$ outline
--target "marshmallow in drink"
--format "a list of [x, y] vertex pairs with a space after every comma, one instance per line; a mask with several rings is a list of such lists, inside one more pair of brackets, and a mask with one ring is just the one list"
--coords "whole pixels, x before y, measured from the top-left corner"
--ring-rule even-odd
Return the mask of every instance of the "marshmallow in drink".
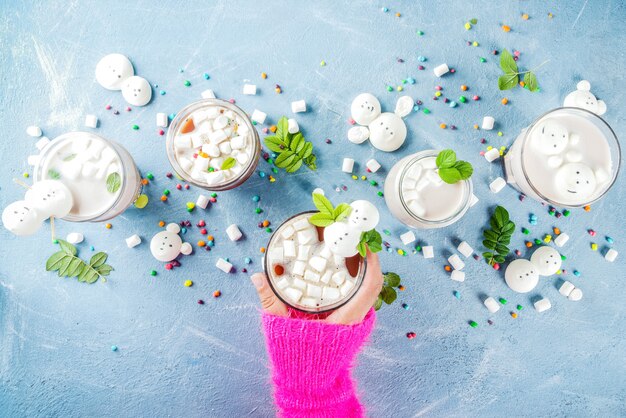
[[332, 275], [332, 280], [336, 285], [340, 285], [343, 284], [346, 279], [346, 272], [344, 271], [338, 271]]
[[448, 259], [448, 261], [452, 267], [456, 270], [461, 270], [464, 268], [465, 264], [457, 254], [452, 254]]
[[241, 92], [245, 95], [256, 95], [257, 91], [257, 86], [252, 84], [245, 84], [243, 88], [243, 92]]
[[296, 246], [295, 241], [291, 240], [286, 240], [283, 242], [284, 246], [284, 257], [289, 258], [295, 258], [297, 254]]
[[306, 106], [306, 102], [303, 100], [299, 100], [291, 103], [291, 109], [293, 113], [299, 113], [306, 112], [307, 108]]
[[611, 248], [610, 248], [606, 251], [605, 256], [605, 260], [609, 261], [610, 262], [614, 262], [618, 255], [618, 252], [615, 250]]
[[228, 236], [231, 241], [237, 241], [242, 238], [243, 234], [239, 228], [236, 224], [231, 224], [226, 230], [226, 232]]
[[294, 278], [292, 282], [292, 286], [295, 288], [302, 290], [305, 290], [307, 287], [307, 283], [303, 280], [299, 278]]
[[368, 231], [373, 229], [379, 224], [380, 216], [378, 209], [370, 202], [366, 200], [356, 200], [349, 205], [352, 209], [347, 219], [347, 223], [350, 228], [354, 228], [358, 231]]
[[568, 281], [564, 281], [561, 285], [559, 289], [559, 293], [565, 297], [569, 297], [573, 290], [576, 288], [574, 284]]
[[152, 97], [152, 90], [148, 81], [144, 78], [137, 76], [132, 76], [125, 80], [122, 85], [122, 95], [126, 102], [134, 106], [144, 106], [149, 103]]
[[125, 239], [126, 244], [128, 248], [133, 248], [141, 244], [141, 239], [139, 235], [135, 234]]
[[457, 249], [463, 256], [467, 258], [471, 256], [473, 253], [473, 249], [466, 241], [462, 241], [458, 246]]
[[289, 288], [284, 289], [284, 293], [287, 297], [289, 299], [293, 302], [298, 302], [304, 293], [301, 290], [289, 287]]
[[340, 290], [338, 288], [332, 287], [328, 287], [328, 286], [323, 288], [323, 292], [322, 296], [324, 300], [333, 301], [339, 299], [341, 296]]
[[413, 231], [408, 231], [400, 235], [401, 240], [404, 245], [408, 245], [416, 241], [416, 237]]
[[452, 281], [463, 282], [465, 279], [465, 274], [463, 271], [459, 270], [453, 270], [450, 277]]
[[304, 275], [304, 279], [311, 282], [316, 282], [316, 283], [320, 281], [320, 274], [317, 273], [311, 270], [306, 269]]
[[306, 267], [306, 263], [303, 261], [299, 260], [294, 262], [293, 266], [292, 273], [297, 276], [303, 276], [305, 272]]
[[309, 259], [309, 265], [319, 272], [324, 272], [327, 264], [327, 259], [324, 258], [320, 256], [314, 256]]
[[577, 288], [574, 288], [570, 293], [568, 297], [569, 300], [574, 301], [579, 301], [582, 299], [583, 295], [583, 293], [581, 289]]
[[205, 195], [202, 194], [198, 195], [195, 205], [200, 208], [202, 209], [206, 209], [208, 205], [209, 201], [209, 198]]
[[569, 239], [569, 235], [565, 233], [561, 232], [554, 240], [555, 245], [559, 247], [562, 247], [566, 244]]
[[492, 130], [494, 126], [495, 122], [495, 120], [493, 117], [489, 116], [485, 116], [483, 119], [482, 124], [482, 129], [485, 130]]
[[165, 128], [169, 125], [169, 120], [167, 114], [161, 112], [156, 114], [156, 126], [158, 127]]
[[493, 162], [494, 161], [500, 157], [500, 153], [498, 149], [497, 148], [493, 148], [489, 150], [484, 154], [485, 159], [489, 162]]
[[92, 114], [89, 114], [85, 116], [85, 126], [91, 128], [96, 128], [98, 124], [98, 120], [97, 116]]
[[332, 277], [333, 272], [330, 270], [328, 270], [321, 276], [320, 281], [324, 284], [329, 284]]
[[66, 241], [71, 244], [76, 244], [80, 243], [84, 241], [84, 236], [82, 233], [76, 232], [70, 232], [66, 237]]
[[295, 119], [291, 118], [289, 119], [288, 120], [288, 132], [291, 134], [295, 134], [299, 132], [299, 127], [298, 123]]
[[231, 263], [222, 258], [218, 258], [217, 262], [216, 263], [216, 267], [225, 273], [229, 273], [231, 272], [233, 267]]
[[489, 186], [490, 190], [494, 193], [499, 193], [506, 185], [506, 181], [501, 177], [497, 177], [494, 181], [489, 184]]
[[551, 308], [552, 306], [550, 300], [546, 298], [543, 298], [539, 300], [535, 302], [534, 301], [534, 306], [537, 312], [541, 313]]
[[39, 214], [45, 218], [52, 217], [63, 218], [69, 214], [74, 204], [74, 199], [71, 190], [61, 182], [57, 180], [42, 180], [33, 184], [27, 191], [25, 195], [25, 200], [31, 204], [36, 209]]
[[291, 238], [295, 233], [295, 229], [293, 226], [289, 225], [288, 226], [284, 228], [281, 232], [281, 236], [286, 240]]
[[565, 98], [563, 104], [564, 107], [578, 107], [603, 116], [607, 109], [605, 102], [596, 98], [594, 94], [590, 92], [591, 87], [589, 81], [583, 80], [577, 84], [577, 90], [568, 94]]
[[526, 293], [535, 288], [539, 280], [539, 275], [537, 271], [537, 267], [532, 263], [525, 259], [517, 259], [510, 262], [505, 271], [505, 280], [508, 286], [514, 291], [520, 293]]
[[42, 131], [40, 127], [36, 126], [28, 126], [26, 130], [27, 135], [37, 138], [42, 136]]
[[348, 132], [347, 137], [349, 141], [355, 144], [360, 144], [369, 139], [370, 132], [368, 128], [363, 126], [356, 126], [349, 129]]
[[267, 116], [267, 114], [257, 109], [255, 109], [252, 114], [251, 119], [253, 122], [257, 122], [258, 124], [262, 124], [264, 123]]
[[530, 259], [530, 262], [535, 265], [537, 273], [542, 276], [549, 276], [555, 274], [560, 268], [562, 263], [562, 259], [559, 253], [554, 248], [547, 246], [541, 246], [534, 251]]
[[434, 257], [434, 250], [433, 246], [423, 246], [422, 249], [423, 254], [424, 258], [428, 259]]
[[489, 311], [491, 313], [495, 313], [499, 311], [500, 307], [499, 303], [492, 297], [488, 297], [483, 302], [485, 306]]
[[275, 283], [275, 284], [280, 290], [284, 289], [288, 287], [290, 283], [288, 279], [285, 277]]
[[134, 69], [132, 64], [128, 58], [121, 54], [114, 53], [105, 56], [97, 64], [95, 72], [97, 82], [106, 89], [111, 90], [121, 90], [124, 82], [134, 75]]
[[11, 203], [2, 211], [2, 222], [5, 228], [14, 234], [20, 236], [32, 235], [40, 228], [43, 222], [44, 218], [29, 202], [23, 200]]
[[201, 93], [201, 97], [204, 99], [214, 99], [217, 97], [212, 89], [208, 89], [206, 90], [205, 90]]
[[449, 72], [449, 67], [444, 63], [434, 68], [433, 71], [435, 75], [435, 76], [440, 77]]
[[371, 173], [375, 173], [376, 172], [381, 168], [381, 164], [376, 161], [375, 159], [371, 159], [366, 162], [366, 167]]
[[362, 231], [349, 227], [347, 223], [343, 222], [335, 222], [324, 229], [324, 239], [328, 247], [334, 254], [345, 258], [354, 256], [357, 252], [357, 246], [360, 240], [361, 233]]
[[352, 173], [353, 171], [354, 163], [354, 159], [350, 158], [344, 158], [343, 160], [342, 167], [342, 171], [346, 173]]

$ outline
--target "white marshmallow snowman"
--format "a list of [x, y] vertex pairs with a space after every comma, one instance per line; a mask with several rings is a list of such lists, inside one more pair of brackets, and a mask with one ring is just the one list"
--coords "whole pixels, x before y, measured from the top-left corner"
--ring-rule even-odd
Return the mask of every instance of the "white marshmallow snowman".
[[581, 201], [590, 197], [595, 191], [597, 183], [595, 175], [591, 168], [583, 163], [578, 162], [576, 163], [568, 163], [561, 166], [556, 173], [555, 178], [558, 192], [565, 198]]
[[148, 81], [140, 76], [132, 76], [124, 81], [121, 89], [124, 99], [130, 104], [134, 106], [144, 106], [150, 102], [152, 95], [152, 90]]
[[97, 64], [95, 73], [97, 81], [101, 86], [109, 90], [121, 90], [124, 81], [134, 75], [134, 69], [132, 64], [126, 56], [116, 53], [115, 53], [104, 56]]
[[562, 153], [568, 145], [569, 133], [566, 127], [552, 120], [546, 120], [540, 128], [534, 131], [533, 143], [537, 151], [545, 155], [556, 155]]
[[349, 227], [362, 232], [374, 229], [379, 224], [380, 215], [378, 210], [371, 202], [364, 200], [358, 200], [351, 203], [352, 210], [347, 219], [347, 223]]
[[334, 254], [345, 258], [354, 256], [358, 252], [357, 247], [359, 243], [362, 231], [352, 228], [345, 222], [335, 222], [324, 229], [324, 240], [328, 249]]
[[171, 223], [166, 226], [166, 230], [155, 234], [152, 239], [150, 245], [150, 250], [153, 256], [158, 260], [164, 262], [168, 262], [174, 260], [180, 254], [189, 255], [193, 249], [189, 243], [183, 242], [179, 235], [178, 235], [181, 229], [179, 225], [175, 223]]
[[508, 286], [514, 291], [520, 293], [526, 293], [535, 288], [539, 280], [538, 268], [531, 262], [525, 259], [516, 259], [507, 266], [505, 273], [505, 280]]
[[10, 204], [2, 211], [2, 222], [5, 228], [14, 234], [19, 236], [32, 235], [41, 227], [44, 218], [37, 211], [30, 202], [20, 200]]
[[367, 129], [363, 126], [356, 126], [351, 128], [348, 133], [348, 140], [354, 143], [361, 143], [369, 138], [373, 146], [379, 150], [389, 152], [394, 151], [401, 147], [406, 138], [407, 132], [406, 126], [402, 118], [408, 115], [411, 111], [413, 107], [413, 100], [408, 96], [403, 96], [398, 99], [394, 113], [386, 112], [381, 114], [381, 109], [379, 101], [372, 95], [368, 93], [362, 93], [355, 98], [351, 106], [351, 114], [353, 119], [358, 123], [362, 125], [367, 125]]
[[53, 216], [59, 218], [63, 218], [69, 214], [73, 206], [74, 202], [72, 194], [68, 187], [58, 180], [42, 180], [33, 184], [28, 190], [25, 195], [25, 200], [31, 204], [44, 219]]
[[534, 251], [529, 261], [536, 267], [536, 269], [539, 275], [544, 276], [549, 276], [554, 274], [561, 268], [562, 262], [561, 256], [554, 248], [547, 246], [541, 246]]
[[568, 94], [564, 99], [563, 106], [568, 107], [576, 107], [584, 109], [599, 115], [603, 115], [607, 109], [605, 102], [596, 98], [595, 95], [590, 92], [590, 83], [586, 80], [582, 80], [577, 85], [577, 90]]

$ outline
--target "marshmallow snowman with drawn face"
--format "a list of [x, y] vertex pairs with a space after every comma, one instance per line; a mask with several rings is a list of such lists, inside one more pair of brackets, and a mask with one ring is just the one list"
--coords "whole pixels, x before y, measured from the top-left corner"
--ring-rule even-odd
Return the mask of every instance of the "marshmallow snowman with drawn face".
[[382, 151], [391, 152], [400, 148], [406, 139], [407, 131], [406, 125], [402, 119], [410, 113], [414, 106], [413, 100], [408, 96], [403, 96], [398, 99], [394, 113], [386, 112], [381, 113], [381, 107], [380, 103], [376, 97], [369, 93], [362, 93], [353, 100], [351, 107], [351, 113], [352, 119], [358, 124], [363, 126], [352, 127], [348, 132], [348, 140], [356, 144], [364, 143], [368, 138], [373, 146]]
[[584, 109], [599, 115], [603, 115], [607, 109], [605, 102], [596, 98], [595, 95], [590, 92], [591, 87], [589, 81], [583, 80], [577, 84], [577, 90], [568, 94], [565, 98], [563, 104], [564, 107], [576, 107]]
[[179, 225], [175, 223], [171, 223], [166, 226], [166, 230], [159, 232], [153, 236], [150, 245], [150, 250], [153, 256], [158, 260], [164, 262], [170, 262], [177, 258], [180, 254], [187, 255], [191, 254], [192, 248], [190, 244], [182, 241], [181, 237], [178, 235], [181, 230]]
[[534, 251], [529, 260], [521, 258], [512, 261], [507, 267], [505, 271], [505, 282], [512, 290], [518, 293], [525, 293], [529, 292], [535, 288], [539, 281], [539, 276], [550, 276], [558, 272], [562, 264], [562, 259], [560, 254], [554, 248], [547, 246], [541, 246]]
[[134, 72], [134, 68], [131, 62], [126, 56], [116, 53], [104, 56], [98, 63], [96, 67], [96, 79], [101, 86], [107, 89], [116, 91], [121, 90], [124, 99], [130, 104], [134, 106], [144, 106], [150, 102], [152, 95], [151, 87], [148, 81], [140, 76], [136, 76]]
[[356, 255], [358, 251], [357, 247], [360, 241], [362, 233], [374, 229], [379, 222], [380, 216], [378, 209], [373, 204], [368, 201], [362, 200], [356, 200], [349, 205], [352, 209], [347, 219], [337, 222], [335, 222], [324, 229], [324, 240], [326, 245], [333, 254], [347, 258]]

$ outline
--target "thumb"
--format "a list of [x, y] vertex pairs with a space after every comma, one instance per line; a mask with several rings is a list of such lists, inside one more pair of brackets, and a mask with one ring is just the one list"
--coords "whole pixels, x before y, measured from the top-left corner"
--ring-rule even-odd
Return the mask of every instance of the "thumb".
[[256, 273], [251, 276], [251, 280], [255, 287], [258, 293], [262, 308], [268, 314], [279, 316], [287, 316], [288, 314], [287, 308], [283, 302], [279, 300], [269, 285], [266, 275], [262, 273]]

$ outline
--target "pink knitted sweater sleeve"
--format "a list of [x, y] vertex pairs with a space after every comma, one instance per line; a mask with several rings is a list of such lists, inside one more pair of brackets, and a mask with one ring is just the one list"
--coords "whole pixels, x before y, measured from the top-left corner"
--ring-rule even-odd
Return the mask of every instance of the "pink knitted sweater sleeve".
[[351, 369], [358, 353], [373, 329], [375, 316], [373, 308], [361, 323], [353, 325], [337, 325], [315, 320], [281, 317], [263, 313], [263, 325], [271, 366], [275, 400], [281, 417], [360, 417], [364, 415], [364, 411], [356, 395], [354, 383], [351, 378]]

